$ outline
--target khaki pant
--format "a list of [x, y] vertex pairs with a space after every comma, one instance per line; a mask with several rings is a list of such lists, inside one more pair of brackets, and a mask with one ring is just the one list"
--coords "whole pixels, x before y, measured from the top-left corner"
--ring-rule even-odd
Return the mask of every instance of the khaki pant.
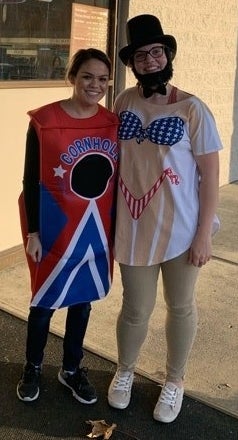
[[187, 263], [188, 256], [188, 252], [185, 253], [169, 261], [160, 264], [151, 266], [131, 266], [120, 264], [123, 289], [123, 301], [122, 308], [118, 317], [117, 326], [118, 363], [121, 368], [127, 370], [134, 370], [141, 347], [147, 335], [149, 319], [153, 311], [156, 301], [158, 278], [161, 269], [163, 284], [164, 297], [167, 311], [166, 320], [167, 359], [166, 368], [167, 380], [180, 380], [184, 377], [187, 361], [196, 335], [197, 327], [197, 310], [194, 291], [195, 284], [198, 275], [199, 269]]

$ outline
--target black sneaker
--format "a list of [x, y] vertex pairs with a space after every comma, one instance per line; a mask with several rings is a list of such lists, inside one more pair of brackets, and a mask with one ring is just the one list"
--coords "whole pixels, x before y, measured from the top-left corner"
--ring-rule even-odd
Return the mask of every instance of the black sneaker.
[[30, 363], [27, 363], [24, 367], [22, 376], [17, 386], [17, 394], [18, 398], [22, 401], [29, 402], [33, 401], [37, 399], [39, 395], [39, 388], [40, 382], [41, 368]]
[[89, 381], [87, 376], [88, 370], [87, 368], [77, 368], [76, 372], [72, 374], [68, 372], [61, 369], [58, 374], [58, 378], [59, 382], [72, 390], [72, 393], [75, 398], [82, 403], [87, 404], [92, 404], [96, 402], [97, 398], [96, 391], [92, 384]]

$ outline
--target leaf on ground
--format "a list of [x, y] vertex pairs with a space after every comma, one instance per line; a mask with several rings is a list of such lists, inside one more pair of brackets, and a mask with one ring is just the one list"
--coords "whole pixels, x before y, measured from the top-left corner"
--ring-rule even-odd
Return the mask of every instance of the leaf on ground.
[[93, 420], [95, 421], [90, 420], [85, 422], [90, 425], [94, 427], [93, 428], [91, 433], [86, 436], [89, 438], [94, 438], [103, 437], [104, 440], [108, 440], [111, 436], [113, 432], [113, 431], [117, 426], [114, 422], [112, 425], [108, 425], [105, 420]]
[[231, 388], [232, 388], [230, 384], [226, 383], [222, 383], [218, 384], [217, 388], [218, 386], [218, 389]]

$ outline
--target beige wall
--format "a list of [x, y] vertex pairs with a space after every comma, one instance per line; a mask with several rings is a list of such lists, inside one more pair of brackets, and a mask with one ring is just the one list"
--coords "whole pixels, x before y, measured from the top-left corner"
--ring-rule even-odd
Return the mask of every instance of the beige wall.
[[1, 152], [0, 192], [1, 213], [0, 214], [0, 251], [13, 247], [21, 243], [20, 227], [17, 200], [22, 188], [22, 182], [25, 147], [26, 130], [27, 130], [29, 119], [27, 115], [27, 111], [49, 102], [70, 96], [71, 89], [65, 88], [54, 88], [50, 89], [44, 88], [37, 89], [31, 88], [22, 89], [0, 89], [0, 114], [1, 128], [0, 132]]
[[[151, 13], [157, 15], [161, 20], [165, 33], [171, 33], [176, 37], [178, 45], [178, 51], [174, 64], [174, 75], [173, 82], [179, 87], [197, 95], [207, 103], [215, 116], [224, 147], [220, 155], [221, 161], [221, 169], [220, 186], [238, 179], [238, 91], [236, 86], [237, 52], [237, 27], [238, 5], [237, 0], [230, 0], [226, 3], [222, 0], [197, 0], [193, 2], [189, 0], [130, 0], [130, 17], [143, 13]], [[70, 96], [71, 90], [66, 88], [14, 89], [0, 89], [0, 114], [1, 128], [0, 132], [1, 154], [0, 195], [1, 208], [0, 221], [0, 251], [8, 249], [21, 243], [21, 238], [17, 200], [22, 187], [22, 180], [25, 144], [25, 135], [28, 123], [27, 111], [49, 102]], [[134, 84], [134, 77], [128, 71], [127, 78], [127, 85]]]

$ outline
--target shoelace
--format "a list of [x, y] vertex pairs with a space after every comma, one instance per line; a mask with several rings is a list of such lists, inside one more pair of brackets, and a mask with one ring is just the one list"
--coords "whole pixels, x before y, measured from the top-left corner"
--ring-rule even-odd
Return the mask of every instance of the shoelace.
[[175, 407], [178, 391], [177, 387], [173, 390], [166, 386], [162, 389], [161, 394], [159, 400], [160, 403], [163, 403], [170, 406]]
[[128, 392], [130, 389], [132, 375], [133, 374], [129, 373], [126, 375], [122, 376], [117, 374], [114, 382], [113, 387], [116, 390], [120, 390]]
[[24, 372], [23, 377], [23, 379], [25, 383], [30, 383], [34, 382], [37, 383], [39, 381], [41, 370], [36, 368], [37, 369], [30, 369]]
[[89, 384], [87, 376], [88, 372], [88, 368], [86, 367], [81, 367], [83, 368], [78, 368], [74, 374], [72, 376], [72, 380], [73, 380], [75, 384], [79, 384], [80, 386], [84, 385], [88, 385]]

